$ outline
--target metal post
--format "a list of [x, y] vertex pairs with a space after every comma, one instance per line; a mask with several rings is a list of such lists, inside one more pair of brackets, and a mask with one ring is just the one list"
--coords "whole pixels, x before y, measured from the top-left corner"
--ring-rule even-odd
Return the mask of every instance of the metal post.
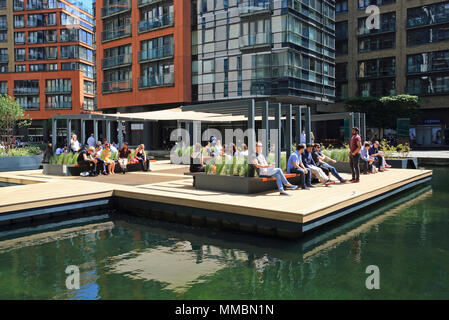
[[93, 123], [94, 129], [94, 135], [95, 141], [98, 141], [99, 140], [98, 131], [98, 120], [95, 119]]
[[362, 141], [363, 143], [366, 139], [366, 117], [365, 113], [361, 113], [361, 118], [360, 123], [361, 121], [361, 126], [360, 128]]
[[263, 153], [266, 158], [268, 157], [269, 151], [269, 102], [267, 101], [266, 100], [265, 104], [262, 109], [262, 123], [263, 135], [262, 139], [263, 147]]
[[291, 153], [292, 140], [293, 136], [292, 123], [292, 106], [291, 104], [287, 106], [286, 120], [285, 137], [286, 151], [286, 155], [287, 159], [290, 157]]
[[86, 143], [86, 131], [85, 120], [83, 119], [79, 120], [81, 121], [81, 137], [80, 137], [83, 144]]
[[360, 113], [355, 113], [355, 126], [359, 128], [360, 131], [360, 119], [361, 121], [360, 117]]
[[301, 106], [295, 106], [295, 124], [296, 129], [295, 136], [295, 140], [296, 144], [300, 143], [301, 139], [300, 140], [302, 129], [302, 113]]
[[[71, 119], [67, 119], [67, 144], [70, 144], [71, 135], [72, 129], [71, 127], [72, 121]], [[69, 148], [71, 147], [69, 146], [68, 146]]]
[[121, 120], [118, 120], [117, 123], [117, 128], [118, 134], [117, 139], [118, 139], [117, 143], [118, 143], [120, 148], [122, 147], [124, 140], [123, 142], [124, 138], [123, 135], [122, 124]]
[[354, 113], [351, 113], [350, 124], [350, 135], [349, 135], [351, 139], [352, 134], [352, 130], [355, 126], [355, 117]]
[[305, 123], [306, 139], [306, 143], [312, 143], [311, 138], [311, 134], [310, 136], [311, 130], [311, 110], [309, 106], [306, 107], [305, 116]]
[[112, 121], [108, 120], [106, 122], [106, 139], [110, 144], [111, 140], [111, 122]]
[[248, 107], [248, 146], [249, 154], [251, 154], [256, 151], [255, 150], [255, 138], [256, 140], [255, 133], [255, 102], [256, 101], [252, 100]]
[[52, 119], [52, 142], [53, 152], [57, 151], [56, 150], [57, 144], [57, 119]]
[[279, 168], [281, 167], [281, 131], [282, 127], [281, 122], [281, 104], [278, 104], [275, 108], [275, 127], [277, 131], [277, 134], [275, 142], [274, 140], [275, 148], [275, 157], [276, 167]]
[[201, 121], [194, 121], [193, 124], [193, 144], [197, 144], [197, 143], [201, 144], [202, 133], [201, 126]]

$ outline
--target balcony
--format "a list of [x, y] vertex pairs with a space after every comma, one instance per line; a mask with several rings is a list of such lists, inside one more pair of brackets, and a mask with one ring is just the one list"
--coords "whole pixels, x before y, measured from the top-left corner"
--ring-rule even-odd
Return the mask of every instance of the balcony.
[[28, 10], [35, 10], [50, 9], [54, 9], [58, 8], [58, 4], [57, 1], [48, 1], [48, 3], [40, 2], [36, 2], [34, 3], [28, 0], [26, 8]]
[[138, 7], [140, 7], [153, 4], [156, 3], [164, 1], [165, 0], [138, 0]]
[[0, 54], [0, 63], [4, 63], [9, 62], [9, 58], [8, 54]]
[[2, 95], [9, 94], [8, 92], [8, 88], [6, 87], [1, 87], [0, 90], [0, 94]]
[[130, 79], [128, 80], [114, 81], [110, 82], [106, 82], [102, 83], [102, 93], [113, 93], [125, 91], [131, 91], [132, 89], [132, 80]]
[[144, 77], [140, 77], [138, 82], [139, 84], [139, 89], [144, 89], [160, 87], [167, 86], [173, 86], [174, 84], [174, 74], [175, 73], [171, 72], [166, 74], [160, 75], [152, 75]]
[[148, 50], [138, 52], [138, 59], [139, 63], [140, 63], [153, 60], [164, 59], [173, 57], [174, 53], [174, 49], [173, 45], [168, 45], [166, 46], [160, 47]]
[[271, 33], [259, 33], [255, 34], [252, 34], [244, 35], [240, 37], [240, 48], [256, 47], [271, 46]]
[[45, 93], [48, 94], [64, 94], [71, 93], [72, 91], [72, 87], [70, 86], [54, 86], [50, 87], [46, 87], [45, 89]]
[[387, 77], [391, 77], [395, 76], [395, 67], [385, 67], [383, 68], [371, 70], [367, 70], [363, 72], [359, 72], [358, 74], [358, 78], [372, 78]]
[[393, 23], [383, 24], [380, 27], [380, 29], [369, 29], [365, 27], [367, 26], [362, 26], [358, 28], [357, 29], [357, 35], [360, 36], [364, 36], [382, 33], [395, 32], [396, 30], [396, 25], [394, 21]]
[[8, 25], [7, 25], [6, 21], [2, 21], [0, 24], [0, 30], [6, 30], [8, 29]]
[[101, 64], [102, 70], [128, 65], [132, 64], [132, 54], [124, 54], [126, 55], [121, 55], [102, 59], [102, 63]]
[[127, 0], [123, 1], [118, 2], [102, 8], [101, 10], [101, 14], [102, 18], [131, 10], [130, 2]]
[[72, 102], [59, 102], [55, 103], [46, 103], [45, 105], [45, 109], [50, 110], [65, 110], [72, 109]]
[[125, 37], [131, 36], [131, 24], [128, 24], [119, 29], [113, 30], [103, 31], [102, 34], [102, 40], [103, 42]]
[[30, 88], [22, 87], [20, 88], [13, 88], [13, 94], [16, 95], [39, 95], [39, 88]]
[[239, 4], [239, 12], [241, 17], [250, 16], [252, 16], [256, 14], [269, 13], [271, 10], [271, 2], [270, 0], [262, 1], [253, 1], [255, 0]]
[[38, 102], [27, 102], [29, 103], [22, 104], [20, 105], [22, 109], [27, 110], [39, 110], [40, 108], [40, 103]]
[[14, 1], [13, 4], [13, 10], [16, 11], [23, 11], [24, 9], [24, 2], [22, 1]]
[[171, 26], [174, 24], [174, 17], [173, 13], [171, 14], [162, 15], [162, 16], [147, 20], [143, 20], [139, 22], [138, 32], [146, 32], [154, 29]]

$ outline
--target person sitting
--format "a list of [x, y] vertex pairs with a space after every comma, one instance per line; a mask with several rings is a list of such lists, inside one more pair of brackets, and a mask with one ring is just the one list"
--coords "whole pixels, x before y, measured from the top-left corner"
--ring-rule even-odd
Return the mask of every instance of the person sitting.
[[248, 156], [248, 148], [246, 144], [244, 142], [241, 146], [241, 150], [243, 150], [238, 154], [243, 157]]
[[379, 167], [379, 171], [382, 172], [387, 170], [384, 168], [390, 168], [391, 166], [387, 164], [385, 159], [385, 155], [381, 150], [380, 152], [379, 147], [380, 145], [378, 141], [375, 141], [369, 150], [369, 155], [374, 158]]
[[190, 160], [190, 166], [189, 171], [193, 173], [198, 172], [205, 172], [205, 168], [201, 145], [198, 143], [196, 143], [193, 148], [193, 151]]
[[144, 171], [151, 171], [150, 168], [150, 162], [145, 152], [145, 146], [142, 144], [140, 144], [135, 151], [134, 159], [139, 163], [141, 164], [143, 172]]
[[313, 151], [313, 144], [307, 144], [306, 147], [306, 152], [305, 150], [303, 157], [302, 155], [302, 160], [305, 167], [305, 168], [310, 169], [312, 174], [308, 177], [307, 186], [309, 187], [313, 187], [311, 183], [311, 179], [312, 175], [316, 178], [322, 183], [326, 186], [336, 183], [330, 180], [323, 171], [323, 170], [319, 168], [313, 159], [312, 155]]
[[127, 143], [124, 143], [122, 148], [118, 150], [118, 162], [124, 174], [126, 173], [127, 164], [128, 162], [128, 158], [131, 152], [128, 147]]
[[105, 147], [101, 153], [101, 158], [108, 167], [108, 173], [112, 175], [116, 174], [115, 173], [115, 161], [112, 159], [111, 158], [112, 154], [109, 143], [107, 143], [106, 142]]
[[300, 185], [302, 189], [309, 190], [309, 187], [306, 186], [306, 175], [308, 180], [311, 173], [310, 170], [307, 170], [302, 162], [302, 155], [306, 146], [303, 144], [297, 144], [296, 147], [296, 151], [290, 155], [287, 165], [287, 173], [291, 173], [300, 174], [300, 177], [301, 181]]
[[64, 147], [67, 147], [65, 146], [61, 148], [62, 147], [60, 147], [55, 150], [55, 155], [59, 155], [63, 153]]
[[361, 173], [363, 174], [376, 173], [376, 169], [374, 165], [373, 167], [374, 158], [370, 157], [369, 152], [370, 147], [370, 143], [366, 140], [363, 147], [361, 151], [361, 156], [360, 160], [361, 166]]
[[102, 146], [97, 144], [96, 148], [95, 146], [95, 151], [93, 154], [93, 158], [97, 160], [97, 168], [101, 173], [102, 174], [107, 175], [106, 166], [105, 162], [101, 157], [103, 149]]
[[252, 154], [250, 163], [254, 166], [259, 177], [274, 177], [276, 180], [277, 186], [281, 195], [290, 195], [284, 191], [284, 187], [291, 189], [298, 189], [298, 186], [290, 184], [284, 175], [280, 168], [276, 168], [272, 165], [268, 165], [267, 161], [262, 153], [262, 148], [263, 146], [261, 142], [256, 142], [256, 150], [255, 154]]
[[331, 174], [341, 182], [339, 183], [346, 183], [347, 181], [340, 176], [336, 169], [332, 166], [325, 162], [326, 160], [331, 162], [336, 163], [337, 161], [325, 155], [321, 152], [321, 146], [319, 143], [315, 143], [313, 151], [314, 150], [312, 155], [313, 159], [318, 166], [320, 168], [324, 171], [327, 172], [328, 177], [330, 178], [330, 174]]
[[88, 169], [90, 177], [91, 176], [95, 176], [97, 175], [96, 170], [97, 160], [94, 159], [92, 155], [95, 151], [96, 150], [92, 147], [87, 148], [89, 149], [84, 148], [80, 150], [77, 160], [79, 166], [88, 166], [89, 170]]

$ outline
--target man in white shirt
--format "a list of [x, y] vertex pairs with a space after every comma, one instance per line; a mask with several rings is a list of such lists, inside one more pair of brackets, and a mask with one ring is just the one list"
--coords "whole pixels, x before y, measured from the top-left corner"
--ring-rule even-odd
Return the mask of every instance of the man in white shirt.
[[77, 139], [77, 135], [75, 134], [73, 134], [70, 143], [70, 147], [72, 151], [76, 153], [77, 151], [78, 153], [81, 148], [81, 145], [79, 141]]
[[96, 143], [94, 136], [94, 135], [92, 132], [90, 136], [87, 140], [87, 143], [89, 147], [95, 147], [95, 143]]

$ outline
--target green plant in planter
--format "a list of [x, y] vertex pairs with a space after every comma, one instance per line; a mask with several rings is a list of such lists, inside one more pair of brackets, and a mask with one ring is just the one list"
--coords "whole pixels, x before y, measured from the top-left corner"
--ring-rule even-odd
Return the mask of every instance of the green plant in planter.
[[61, 165], [63, 164], [64, 156], [64, 154], [59, 154], [56, 159], [56, 164]]
[[397, 151], [400, 155], [401, 157], [406, 158], [409, 156], [410, 151], [410, 147], [408, 143], [403, 144], [399, 144], [397, 147]]

